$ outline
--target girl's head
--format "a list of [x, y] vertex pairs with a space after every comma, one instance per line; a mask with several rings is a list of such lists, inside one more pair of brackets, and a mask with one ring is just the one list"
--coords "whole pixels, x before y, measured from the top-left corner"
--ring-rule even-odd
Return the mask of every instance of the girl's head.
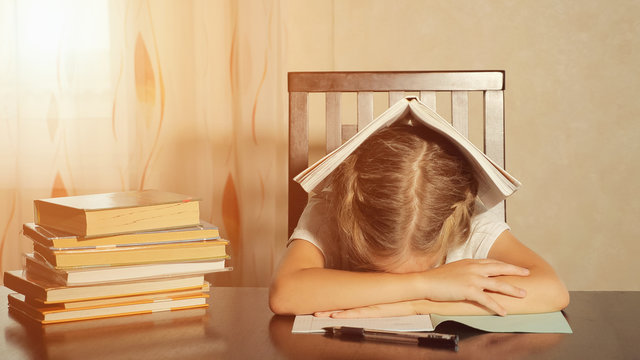
[[335, 170], [332, 178], [329, 202], [337, 223], [336, 248], [342, 260], [341, 267], [353, 270], [401, 272], [419, 271], [442, 263], [448, 249], [465, 241], [468, 236], [477, 192], [477, 183], [467, 162], [454, 145], [439, 135], [420, 126], [396, 125], [381, 130], [371, 136], [364, 142]]

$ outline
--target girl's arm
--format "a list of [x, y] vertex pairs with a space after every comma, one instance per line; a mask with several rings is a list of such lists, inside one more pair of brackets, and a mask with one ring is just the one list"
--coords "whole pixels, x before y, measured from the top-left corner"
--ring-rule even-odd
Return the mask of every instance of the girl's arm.
[[[518, 241], [509, 231], [505, 231], [496, 240], [489, 253], [489, 258], [520, 266], [529, 269], [530, 275], [525, 277], [519, 276], [498, 276], [501, 281], [526, 290], [526, 297], [514, 297], [499, 293], [492, 293], [488, 294], [499, 304], [503, 312], [490, 309], [474, 301], [435, 301], [427, 299], [387, 304], [374, 305], [332, 314], [324, 313], [336, 317], [358, 317], [389, 316], [436, 313], [446, 315], [477, 315], [499, 313], [505, 314], [550, 312], [560, 310], [566, 307], [569, 302], [569, 295], [565, 286], [550, 265], [534, 252]], [[430, 271], [435, 286], [444, 286], [455, 281], [452, 276], [455, 270], [448, 267], [457, 263], [452, 263]]]
[[[359, 308], [371, 305], [421, 299], [434, 299], [444, 301], [467, 300], [477, 303], [495, 312], [500, 312], [500, 307], [484, 290], [505, 294], [511, 296], [522, 296], [521, 289], [495, 277], [500, 275], [525, 276], [529, 273], [526, 269], [498, 261], [468, 261], [457, 267], [458, 271], [449, 273], [449, 278], [438, 278], [432, 275], [432, 270], [414, 273], [400, 274], [343, 271], [324, 268], [324, 256], [313, 244], [303, 240], [294, 240], [288, 249], [276, 273], [270, 289], [269, 301], [272, 311], [277, 314], [307, 314], [323, 311]], [[442, 280], [447, 280], [447, 286], [442, 286]]]

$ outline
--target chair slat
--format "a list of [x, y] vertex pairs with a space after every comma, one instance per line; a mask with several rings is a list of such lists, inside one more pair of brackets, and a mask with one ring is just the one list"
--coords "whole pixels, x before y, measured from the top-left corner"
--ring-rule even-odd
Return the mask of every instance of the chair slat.
[[434, 91], [420, 91], [420, 99], [425, 105], [429, 107], [434, 111], [436, 111], [436, 92]]
[[405, 95], [404, 91], [390, 91], [388, 94], [388, 103], [389, 107], [390, 107], [398, 101], [402, 99]]
[[[485, 118], [484, 135], [484, 148], [485, 154], [503, 168], [505, 168], [504, 129], [504, 104], [503, 91], [486, 91], [484, 95], [484, 114]], [[506, 220], [506, 203], [503, 201], [490, 210], [498, 217]]]
[[368, 124], [373, 120], [373, 92], [358, 92], [357, 97], [357, 120], [358, 130], [361, 129]]
[[337, 92], [326, 93], [326, 152], [329, 153], [341, 145], [342, 141], [341, 112], [340, 113], [341, 99], [341, 93]]
[[308, 166], [308, 94], [305, 92], [291, 92], [289, 96], [289, 115], [290, 119], [289, 130], [289, 175], [288, 179], [289, 193], [288, 203], [289, 209], [289, 217], [288, 226], [289, 234], [292, 233], [305, 206], [308, 198], [306, 192], [293, 179], [296, 175]]
[[342, 143], [343, 143], [349, 139], [357, 133], [357, 126], [353, 124], [346, 124], [342, 125]]
[[451, 103], [452, 107], [451, 111], [452, 117], [452, 125], [463, 135], [468, 138], [469, 130], [469, 116], [468, 97], [468, 93], [465, 91], [453, 91], [451, 95], [452, 97], [452, 101]]
[[484, 114], [485, 118], [484, 137], [484, 150], [488, 157], [504, 168], [505, 165], [504, 150], [504, 116], [503, 91], [486, 91], [484, 97]]

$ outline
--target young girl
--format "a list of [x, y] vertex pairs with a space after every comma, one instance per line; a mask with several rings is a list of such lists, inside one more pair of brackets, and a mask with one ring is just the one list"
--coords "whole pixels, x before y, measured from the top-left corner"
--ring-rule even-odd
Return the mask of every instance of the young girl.
[[529, 313], [555, 311], [567, 306], [569, 299], [567, 290], [552, 268], [540, 257], [522, 244], [510, 233], [508, 225], [488, 212], [476, 199], [478, 184], [467, 161], [452, 143], [433, 132], [419, 126], [394, 125], [372, 135], [335, 170], [326, 189], [311, 197], [290, 240], [287, 251], [276, 273], [270, 289], [270, 305], [273, 312], [279, 314], [310, 314], [340, 318], [407, 315], [412, 314], [486, 314]]

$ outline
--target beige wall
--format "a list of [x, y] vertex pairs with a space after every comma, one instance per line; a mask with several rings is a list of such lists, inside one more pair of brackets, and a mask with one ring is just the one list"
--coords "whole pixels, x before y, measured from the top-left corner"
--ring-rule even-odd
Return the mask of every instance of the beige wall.
[[640, 266], [636, 258], [640, 251], [640, 202], [637, 189], [640, 176], [638, 135], [640, 131], [640, 69], [640, 1], [516, 1], [338, 0], [289, 1], [288, 8], [288, 70], [405, 70], [498, 69], [506, 71], [507, 169], [525, 184], [508, 202], [508, 217], [514, 233], [525, 243], [543, 256], [556, 268], [571, 290], [640, 290]]

